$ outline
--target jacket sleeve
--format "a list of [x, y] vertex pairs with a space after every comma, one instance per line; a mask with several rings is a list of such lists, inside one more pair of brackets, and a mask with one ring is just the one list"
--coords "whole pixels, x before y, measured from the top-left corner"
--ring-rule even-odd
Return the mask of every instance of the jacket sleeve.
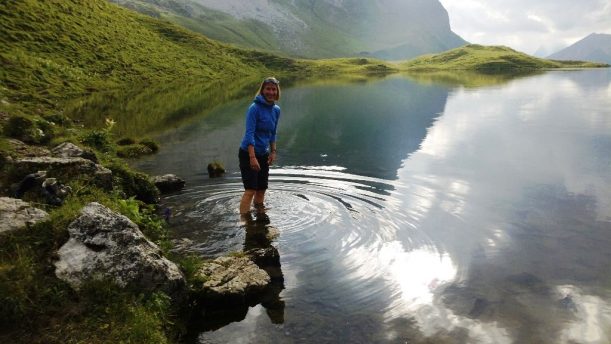
[[276, 106], [275, 110], [276, 116], [274, 127], [270, 138], [270, 142], [276, 142], [276, 138], [277, 128], [280, 117], [281, 112], [279, 107]]
[[248, 108], [246, 115], [246, 126], [244, 140], [247, 146], [250, 145], [255, 145], [255, 136], [256, 126], [257, 110], [254, 104]]

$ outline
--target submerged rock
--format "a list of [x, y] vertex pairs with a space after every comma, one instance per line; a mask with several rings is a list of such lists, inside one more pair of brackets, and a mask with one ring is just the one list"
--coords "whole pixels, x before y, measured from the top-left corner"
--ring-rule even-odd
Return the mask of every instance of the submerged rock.
[[280, 256], [278, 250], [272, 246], [262, 248], [253, 248], [245, 251], [245, 253], [253, 263], [262, 268], [271, 266], [280, 267]]
[[45, 219], [48, 215], [48, 213], [40, 209], [33, 207], [28, 203], [18, 199], [6, 197], [0, 197], [0, 233], [16, 230], [33, 225], [34, 224]]
[[162, 194], [169, 193], [181, 190], [185, 186], [185, 181], [173, 174], [166, 174], [161, 176], [154, 176], [153, 181], [155, 185], [159, 190]]
[[81, 216], [71, 223], [68, 228], [70, 240], [58, 250], [59, 259], [55, 264], [57, 277], [69, 283], [73, 288], [78, 289], [85, 280], [111, 280], [123, 287], [132, 287], [146, 291], [161, 290], [174, 297], [181, 297], [185, 291], [186, 284], [184, 276], [175, 264], [162, 256], [160, 248], [144, 237], [138, 226], [124, 216], [113, 212], [109, 209], [95, 202], [89, 204], [82, 209]]
[[224, 167], [221, 163], [217, 162], [208, 163], [207, 170], [210, 178], [213, 178], [222, 176], [226, 171]]
[[232, 305], [236, 306], [248, 304], [254, 301], [261, 292], [267, 287], [270, 282], [270, 277], [265, 271], [261, 269], [249, 259], [245, 257], [220, 257], [206, 264], [198, 271], [197, 275], [200, 280], [204, 281], [200, 287], [199, 294], [203, 297], [198, 301], [205, 305]]

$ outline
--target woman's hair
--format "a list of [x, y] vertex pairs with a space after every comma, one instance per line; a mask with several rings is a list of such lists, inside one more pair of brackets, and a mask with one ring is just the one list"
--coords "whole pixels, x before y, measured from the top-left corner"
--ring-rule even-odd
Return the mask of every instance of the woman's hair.
[[277, 97], [273, 100], [278, 101], [280, 98], [281, 91], [280, 88], [280, 82], [274, 77], [268, 77], [264, 79], [260, 85], [257, 95], [262, 95], [263, 89], [264, 88], [266, 84], [274, 84], [277, 88], [278, 92], [277, 93]]

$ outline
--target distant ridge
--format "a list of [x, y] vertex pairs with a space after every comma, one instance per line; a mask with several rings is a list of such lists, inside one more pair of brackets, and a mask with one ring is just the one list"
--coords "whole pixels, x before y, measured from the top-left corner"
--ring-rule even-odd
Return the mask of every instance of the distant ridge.
[[548, 56], [549, 59], [562, 60], [583, 60], [595, 62], [601, 62], [611, 64], [611, 34], [603, 34], [593, 33], [568, 47]]
[[445, 70], [466, 70], [477, 71], [483, 73], [489, 73], [530, 71], [561, 68], [585, 68], [608, 67], [608, 64], [578, 61], [574, 60], [568, 61], [561, 61], [537, 58], [504, 46], [485, 46], [474, 44], [470, 44], [465, 46], [437, 54], [426, 55], [401, 63], [400, 66], [408, 70], [422, 70], [426, 71]]
[[468, 43], [451, 30], [448, 13], [439, 0], [273, 0], [108, 0], [150, 16], [168, 20], [181, 25], [215, 40], [243, 47], [253, 48], [295, 57], [318, 58], [353, 57], [369, 57], [396, 60], [408, 59], [424, 54], [440, 52], [461, 46]]

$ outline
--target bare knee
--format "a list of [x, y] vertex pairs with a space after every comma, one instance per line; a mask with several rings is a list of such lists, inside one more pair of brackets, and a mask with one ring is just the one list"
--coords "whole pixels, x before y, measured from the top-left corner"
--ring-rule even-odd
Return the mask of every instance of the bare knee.
[[252, 198], [257, 192], [257, 190], [251, 189], [246, 189], [244, 192], [243, 197], [247, 197]]

